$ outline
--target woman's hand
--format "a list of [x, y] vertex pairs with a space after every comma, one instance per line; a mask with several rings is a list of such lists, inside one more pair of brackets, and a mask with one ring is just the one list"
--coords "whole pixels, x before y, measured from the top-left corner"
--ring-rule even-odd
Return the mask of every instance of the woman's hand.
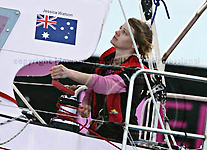
[[86, 118], [88, 118], [91, 111], [91, 106], [89, 105], [85, 105], [81, 107], [78, 109], [78, 111], [81, 116], [81, 117]]
[[62, 65], [58, 65], [56, 66], [55, 66], [50, 69], [51, 73], [51, 77], [54, 79], [59, 78], [67, 78], [69, 75], [69, 69]]
[[92, 82], [92, 74], [88, 74], [77, 71], [70, 69], [69, 69], [62, 65], [58, 65], [56, 66], [55, 66], [50, 69], [51, 73], [51, 77], [54, 79], [59, 78], [70, 78], [72, 80], [77, 82], [81, 84], [88, 85]]

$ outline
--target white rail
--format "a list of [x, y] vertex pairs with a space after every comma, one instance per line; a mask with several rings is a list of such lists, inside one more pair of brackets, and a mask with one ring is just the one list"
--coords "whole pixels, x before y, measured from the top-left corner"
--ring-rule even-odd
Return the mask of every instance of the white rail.
[[181, 99], [185, 99], [193, 101], [203, 102], [207, 102], [207, 97], [198, 96], [190, 95], [183, 94], [171, 93], [167, 93], [167, 98], [174, 98]]
[[[162, 75], [168, 77], [181, 79], [193, 81], [207, 83], [207, 78], [195, 76], [183, 74], [168, 72], [160, 71], [145, 69], [141, 69], [134, 73], [131, 78], [129, 88], [129, 92], [127, 101], [127, 105], [126, 112], [130, 112], [131, 108], [132, 97], [133, 93], [134, 82], [137, 76], [144, 73], [149, 74]], [[140, 129], [140, 126], [136, 126], [132, 125], [129, 124], [130, 113], [127, 113], [125, 119], [125, 126], [124, 130], [122, 146], [123, 150], [127, 149], [126, 148], [126, 144], [124, 140], [125, 139], [127, 139], [127, 133], [128, 127], [132, 127], [138, 129]], [[152, 132], [158, 131], [163, 133], [166, 134], [176, 134], [182, 136], [186, 136], [186, 134], [181, 132], [164, 130], [160, 129], [161, 130], [151, 128]], [[204, 140], [205, 140], [204, 144], [207, 144], [206, 140], [204, 135], [191, 134], [187, 133], [187, 136], [193, 138], [200, 138]], [[148, 130], [149, 127], [143, 127], [143, 129]], [[207, 147], [207, 145], [204, 145], [204, 147]], [[159, 113], [158, 111], [157, 113]]]
[[205, 140], [205, 136], [203, 135], [196, 134], [190, 133], [186, 133], [178, 131], [173, 131], [160, 129], [148, 127], [141, 126], [129, 124], [129, 127], [133, 129], [139, 130], [143, 130], [157, 133], [169, 134], [169, 135], [173, 134], [171, 135], [185, 136], [186, 138], [199, 139]]

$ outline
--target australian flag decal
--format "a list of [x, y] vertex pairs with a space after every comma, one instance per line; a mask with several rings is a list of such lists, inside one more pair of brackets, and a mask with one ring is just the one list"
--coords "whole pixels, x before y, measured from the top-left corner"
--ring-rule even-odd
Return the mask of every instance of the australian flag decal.
[[62, 18], [54, 16], [44, 15], [38, 14], [37, 17], [36, 24], [36, 28], [35, 39], [47, 41], [62, 43], [68, 44], [75, 45], [76, 41], [76, 40], [77, 20]]

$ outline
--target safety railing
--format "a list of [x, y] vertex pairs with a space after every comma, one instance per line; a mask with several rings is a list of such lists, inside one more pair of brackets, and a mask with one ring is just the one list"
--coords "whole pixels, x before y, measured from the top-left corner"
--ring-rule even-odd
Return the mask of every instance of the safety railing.
[[[128, 129], [131, 128], [138, 130], [143, 130], [155, 133], [162, 133], [166, 135], [175, 135], [184, 136], [188, 138], [201, 139], [204, 141], [202, 146], [203, 150], [207, 149], [207, 139], [206, 141], [207, 132], [206, 127], [207, 123], [207, 119], [206, 118], [204, 135], [194, 134], [190, 133], [186, 133], [177, 131], [171, 131], [163, 129], [152, 128], [150, 127], [146, 127], [134, 125], [129, 124], [130, 114], [131, 113], [126, 113], [125, 121], [125, 125], [123, 137], [122, 146], [122, 150], [126, 150], [127, 137], [128, 133]], [[134, 82], [137, 76], [141, 74], [150, 74], [161, 75], [167, 77], [175, 78], [193, 81], [198, 82], [207, 83], [207, 78], [189, 75], [176, 73], [160, 71], [146, 69], [143, 69], [139, 70], [133, 74], [130, 80], [129, 91], [128, 97], [127, 100], [127, 105], [126, 112], [130, 112], [131, 108], [132, 97], [133, 93]], [[157, 115], [159, 113], [157, 109], [156, 111]]]

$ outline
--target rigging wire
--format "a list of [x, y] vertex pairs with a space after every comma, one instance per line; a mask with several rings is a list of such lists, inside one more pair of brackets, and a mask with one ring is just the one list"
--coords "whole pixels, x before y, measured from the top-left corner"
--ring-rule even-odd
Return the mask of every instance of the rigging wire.
[[[144, 65], [143, 64], [137, 47], [136, 44], [132, 31], [126, 16], [121, 0], [119, 0], [119, 3], [124, 17], [127, 24], [130, 35], [131, 38], [134, 46], [137, 57], [138, 58], [142, 69], [144, 69]], [[143, 74], [148, 88], [154, 104], [157, 104], [156, 103], [155, 98], [153, 94], [151, 86], [148, 78], [145, 72], [144, 74]], [[162, 119], [159, 113], [157, 106], [155, 105], [155, 107], [158, 117], [159, 120], [162, 128], [165, 129], [164, 125], [162, 121]], [[170, 144], [168, 136], [165, 134], [164, 134], [167, 144], [170, 150], [171, 149], [172, 149]], [[123, 138], [123, 145], [122, 145], [124, 150], [126, 149], [126, 142], [127, 142], [125, 138]], [[130, 114], [130, 108], [125, 111], [127, 112], [125, 113]], [[125, 120], [129, 122], [129, 116], [126, 115], [126, 119]], [[127, 137], [127, 132], [124, 132], [124, 137]], [[129, 124], [126, 124], [126, 129], [128, 129]], [[128, 103], [128, 105], [129, 103], [131, 108], [131, 104], [129, 101]]]
[[[18, 53], [26, 55], [38, 56], [39, 57], [44, 57], [44, 59], [45, 60], [38, 60], [32, 61], [28, 61], [28, 64], [32, 64], [40, 62], [53, 62], [57, 63], [61, 62], [76, 63], [82, 63], [88, 65], [92, 65], [96, 67], [108, 69], [121, 70], [125, 69], [132, 70], [138, 70], [138, 68], [133, 68], [121, 66], [114, 66], [102, 64], [97, 63], [87, 62], [83, 60], [72, 60], [59, 58], [45, 55], [41, 55], [33, 53], [26, 52], [22, 52], [14, 50], [4, 49], [0, 49], [3, 51], [11, 52], [14, 53]], [[49, 60], [49, 59], [53, 59], [54, 60]], [[48, 58], [48, 60], [46, 59], [45, 58]]]
[[127, 128], [128, 136], [128, 138], [131, 145], [132, 145], [133, 149], [137, 150], [136, 145], [133, 139], [131, 134]]
[[[160, 59], [159, 44], [158, 44], [156, 28], [155, 24], [154, 22], [151, 26], [153, 33], [153, 43], [155, 52], [155, 56], [157, 56], [155, 66], [153, 64], [153, 55], [151, 54], [148, 64], [149, 64], [149, 68], [152, 69], [157, 68], [159, 70], [164, 70], [164, 66], [161, 63]], [[152, 22], [152, 14], [154, 10], [152, 10], [152, 0], [141, 0], [139, 4], [140, 8], [140, 15], [141, 13], [142, 19], [142, 20], [146, 22], [147, 20], [151, 19]], [[152, 141], [156, 140], [156, 134], [154, 133], [150, 133], [150, 140], [152, 136]], [[150, 77], [153, 82], [157, 81], [155, 75], [151, 75]], [[157, 127], [157, 118], [154, 123], [153, 120], [151, 124], [151, 128], [152, 126]], [[149, 107], [151, 104], [151, 99], [149, 99], [148, 106], [148, 110], [149, 112]], [[154, 113], [155, 109], [153, 109], [153, 116], [152, 121], [154, 117], [156, 118], [156, 113]], [[144, 139], [146, 139], [146, 135], [147, 133], [145, 130], [144, 132]], [[164, 83], [164, 78], [163, 76], [162, 82]], [[148, 119], [147, 118], [146, 123], [148, 123]], [[142, 14], [146, 15], [144, 16], [146, 17], [142, 16]], [[147, 117], [149, 114], [150, 113], [147, 113]]]

